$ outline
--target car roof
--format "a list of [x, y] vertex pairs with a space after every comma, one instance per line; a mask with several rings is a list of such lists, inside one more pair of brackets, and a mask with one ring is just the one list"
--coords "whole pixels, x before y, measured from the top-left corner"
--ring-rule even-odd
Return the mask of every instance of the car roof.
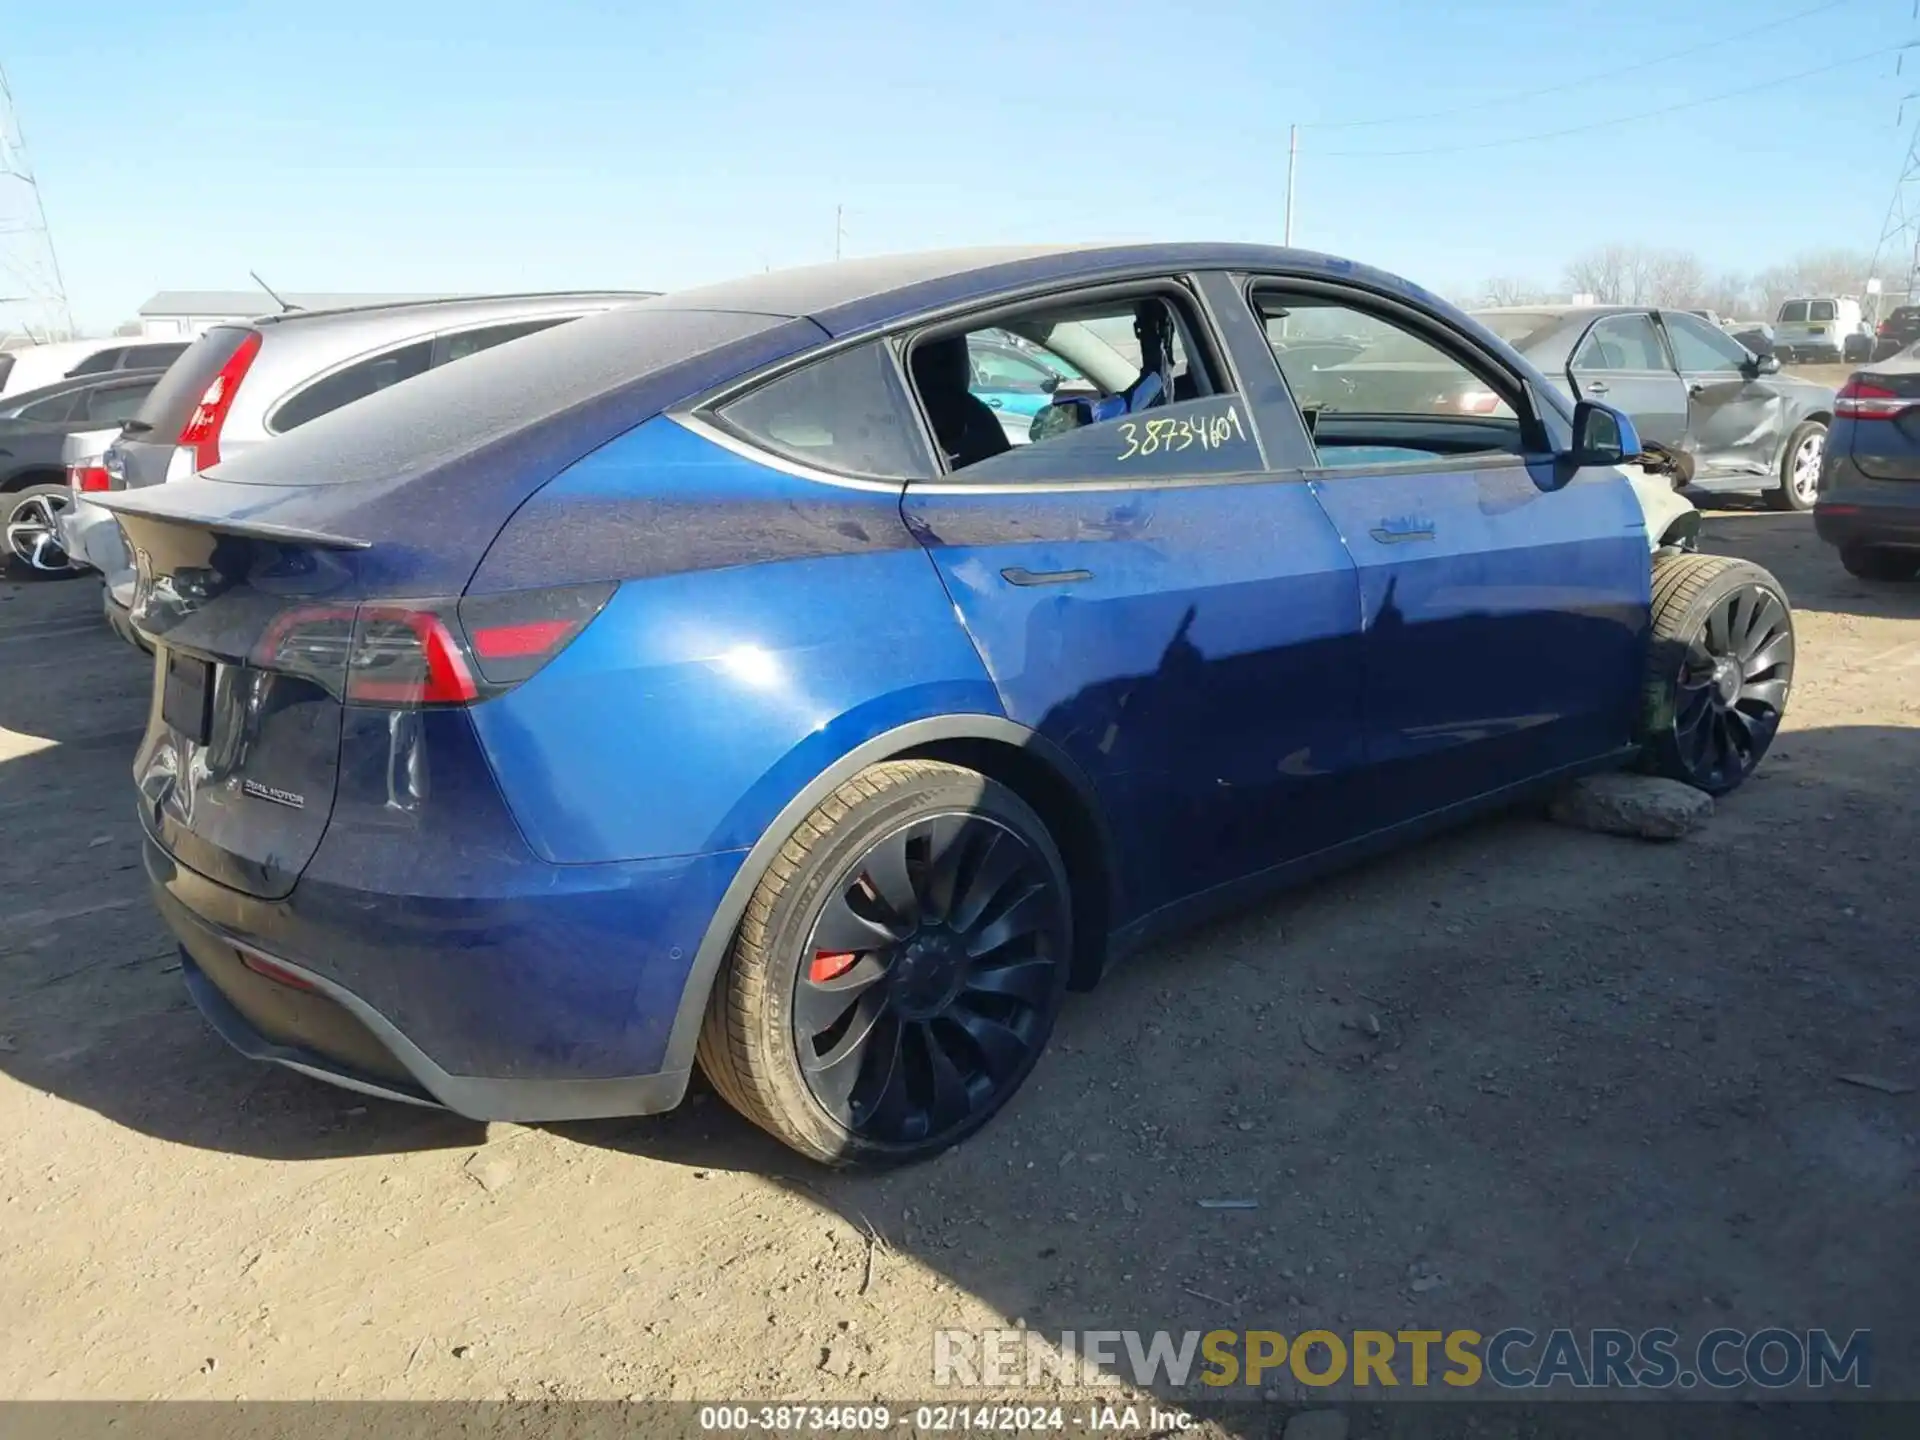
[[1437, 298], [1401, 279], [1363, 265], [1315, 252], [1260, 245], [1191, 242], [1183, 243], [1054, 245], [963, 248], [863, 258], [759, 274], [669, 293], [642, 303], [647, 307], [757, 314], [782, 319], [807, 318], [838, 336], [1029, 285], [1045, 286], [1153, 270], [1240, 269], [1353, 279], [1391, 293], [1440, 304]]

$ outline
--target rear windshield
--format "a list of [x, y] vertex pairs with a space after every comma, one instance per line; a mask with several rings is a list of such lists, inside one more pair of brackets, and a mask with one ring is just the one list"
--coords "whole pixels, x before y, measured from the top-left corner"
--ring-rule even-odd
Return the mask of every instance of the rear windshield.
[[1796, 323], [1806, 321], [1808, 312], [1808, 302], [1800, 300], [1783, 303], [1777, 318], [1779, 323]]
[[1812, 301], [1809, 306], [1808, 319], [1815, 321], [1833, 321], [1836, 317], [1836, 307], [1833, 301]]
[[[1888, 317], [1890, 321], [1913, 322], [1920, 319], [1920, 307], [1908, 306], [1895, 307]], [[4, 377], [4, 372], [0, 372], [0, 378]]]
[[1559, 316], [1550, 312], [1504, 312], [1474, 312], [1473, 317], [1502, 340], [1517, 348], [1523, 348], [1522, 342], [1558, 320]]
[[169, 440], [178, 435], [214, 377], [253, 330], [243, 326], [218, 326], [209, 330], [169, 367], [138, 412], [130, 427], [131, 433], [141, 436], [150, 432]]
[[[396, 479], [468, 454], [693, 357], [786, 323], [782, 316], [654, 308], [644, 303], [603, 312], [500, 345], [361, 398], [235, 457], [214, 472], [222, 480], [250, 484], [306, 486]], [[169, 386], [190, 354], [162, 379]]]

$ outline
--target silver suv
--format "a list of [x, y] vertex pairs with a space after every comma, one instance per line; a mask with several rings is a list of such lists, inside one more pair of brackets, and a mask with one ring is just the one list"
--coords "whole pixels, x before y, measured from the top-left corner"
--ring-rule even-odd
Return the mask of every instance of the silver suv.
[[[560, 323], [644, 299], [654, 291], [533, 294], [429, 300], [321, 311], [294, 311], [212, 328], [176, 360], [106, 454], [104, 466], [112, 489], [138, 488], [185, 478], [355, 400], [467, 355]], [[67, 520], [82, 555], [105, 575], [109, 619], [131, 603], [134, 577], [130, 560], [107, 511], [84, 504]]]

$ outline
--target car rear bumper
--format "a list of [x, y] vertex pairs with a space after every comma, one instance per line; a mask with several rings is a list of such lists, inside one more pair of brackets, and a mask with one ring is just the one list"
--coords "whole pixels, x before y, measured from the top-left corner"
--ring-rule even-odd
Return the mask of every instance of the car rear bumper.
[[[701, 879], [711, 874], [722, 887], [739, 863], [703, 867], [697, 860], [624, 867], [623, 883], [588, 900], [589, 907], [618, 906], [629, 924], [688, 925], [693, 942], [667, 947], [664, 937], [638, 936], [625, 951], [577, 953], [589, 930], [569, 908], [579, 900], [562, 896], [540, 929], [540, 944], [503, 950], [496, 942], [525, 932], [525, 900], [472, 896], [429, 946], [393, 934], [422, 903], [414, 896], [358, 894], [310, 905], [320, 916], [301, 915], [301, 892], [277, 903], [256, 900], [184, 869], [149, 835], [143, 855], [156, 906], [181, 947], [188, 990], [215, 1030], [241, 1053], [363, 1092], [443, 1108], [478, 1120], [551, 1121], [657, 1113], [677, 1106], [688, 1084], [691, 1058], [672, 1066], [664, 1042], [683, 1005], [705, 1003], [685, 993], [692, 957], [711, 911]], [[377, 968], [354, 971], [355, 960], [372, 960]], [[636, 1074], [621, 1069], [620, 1056], [632, 1059]], [[647, 965], [654, 947], [665, 966]]]
[[1906, 507], [1854, 503], [1849, 501], [1817, 503], [1814, 512], [1816, 532], [1822, 540], [1836, 547], [1861, 546], [1920, 549], [1920, 484], [1915, 484], [1914, 504]]

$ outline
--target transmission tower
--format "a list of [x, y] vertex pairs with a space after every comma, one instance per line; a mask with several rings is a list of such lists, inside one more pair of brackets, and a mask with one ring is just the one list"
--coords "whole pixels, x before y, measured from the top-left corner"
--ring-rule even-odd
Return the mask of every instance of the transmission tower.
[[0, 68], [0, 339], [21, 330], [40, 340], [74, 333], [72, 317], [39, 190], [20, 130], [13, 95], [4, 70]]

